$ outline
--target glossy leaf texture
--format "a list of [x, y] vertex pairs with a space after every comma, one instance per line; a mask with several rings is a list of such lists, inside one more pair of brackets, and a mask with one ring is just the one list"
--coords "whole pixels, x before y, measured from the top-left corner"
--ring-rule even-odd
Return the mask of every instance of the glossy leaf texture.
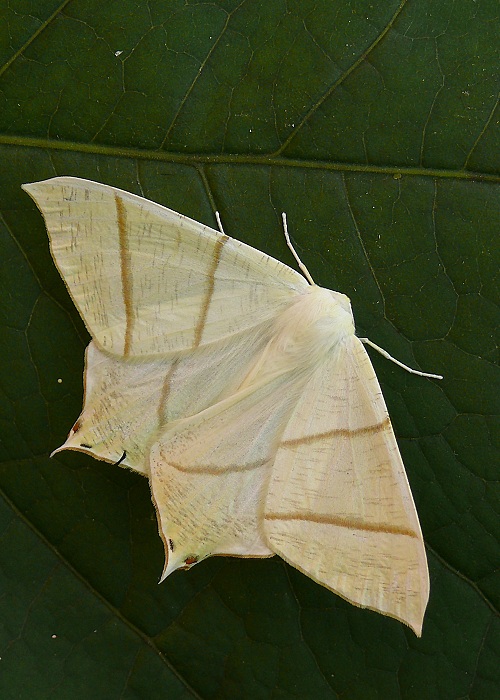
[[[0, 9], [0, 342], [1, 450], [0, 477], [0, 695], [1, 699], [245, 698], [488, 699], [499, 695], [498, 402], [499, 253], [498, 4], [493, 0], [395, 1], [376, 3], [359, 0], [280, 1], [90, 0], [13, 0]], [[318, 284], [350, 295], [359, 335], [369, 337], [403, 362], [446, 377], [441, 383], [412, 376], [372, 352], [412, 488], [427, 548], [432, 592], [420, 641], [398, 622], [350, 605], [278, 560], [211, 559], [158, 585], [163, 553], [146, 479], [78, 453], [47, 457], [64, 439], [81, 407], [83, 352], [89, 338], [51, 259], [42, 219], [20, 184], [69, 174], [100, 181], [140, 194], [212, 226], [218, 208], [227, 233], [294, 266], [281, 231], [281, 211], [286, 211], [295, 247]]]

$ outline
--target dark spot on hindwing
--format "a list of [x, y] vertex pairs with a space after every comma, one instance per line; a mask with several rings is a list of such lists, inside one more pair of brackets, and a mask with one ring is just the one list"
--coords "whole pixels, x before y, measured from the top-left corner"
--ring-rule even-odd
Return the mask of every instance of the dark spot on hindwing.
[[189, 555], [184, 561], [184, 567], [181, 568], [189, 568], [195, 564], [199, 561], [199, 557], [195, 555]]
[[115, 464], [115, 466], [117, 466], [121, 464], [125, 459], [127, 455], [126, 451], [124, 451], [122, 455], [119, 459]]

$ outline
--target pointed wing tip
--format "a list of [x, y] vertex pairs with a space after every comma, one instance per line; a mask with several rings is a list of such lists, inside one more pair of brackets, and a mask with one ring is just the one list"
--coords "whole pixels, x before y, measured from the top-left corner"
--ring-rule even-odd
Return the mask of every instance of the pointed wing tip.
[[411, 629], [418, 638], [421, 638], [422, 634], [423, 623], [424, 615], [423, 615], [417, 619], [411, 618], [405, 619], [397, 617], [396, 619], [404, 624]]
[[363, 605], [351, 600], [346, 599], [351, 603], [358, 607], [371, 610], [374, 612], [393, 619], [407, 626], [419, 639], [422, 635], [422, 631], [425, 611], [425, 606], [423, 611], [420, 615], [410, 614], [402, 614], [400, 610], [394, 610], [378, 608], [373, 605]]
[[54, 457], [55, 455], [64, 450], [69, 449], [71, 449], [66, 446], [66, 442], [51, 452], [49, 456], [50, 456], [50, 458]]
[[422, 635], [422, 631], [425, 611], [425, 606], [423, 612], [419, 615], [402, 613], [401, 610], [394, 610], [378, 608], [372, 605], [361, 605], [351, 600], [347, 600], [358, 607], [371, 610], [374, 612], [393, 619], [407, 626], [419, 639]]
[[59, 178], [53, 178], [45, 180], [29, 183], [25, 183], [21, 185], [21, 189], [24, 191], [37, 203], [43, 194], [45, 190], [47, 184]]
[[377, 612], [392, 618], [405, 625], [411, 629], [419, 639], [422, 635], [423, 624], [427, 603], [428, 595], [422, 602], [421, 608], [417, 611], [415, 609], [407, 610], [403, 610], [394, 608], [393, 610], [387, 609], [379, 609], [372, 607], [371, 609]]
[[84, 454], [90, 455], [96, 459], [106, 461], [113, 464], [117, 462], [111, 459], [107, 459], [97, 454], [89, 447], [83, 447], [79, 444], [72, 444], [71, 438], [74, 437], [70, 435], [67, 439], [61, 446], [57, 448], [50, 454], [50, 459], [56, 455], [60, 452], [68, 450], [74, 452], [80, 452]]
[[158, 585], [159, 585], [167, 578], [169, 574], [167, 570], [167, 561], [165, 561], [165, 564], [161, 575], [158, 581]]
[[417, 600], [407, 601], [407, 606], [403, 603], [388, 599], [385, 600], [385, 604], [378, 601], [376, 596], [371, 600], [353, 596], [351, 591], [339, 588], [338, 584], [331, 581], [327, 582], [320, 577], [314, 575], [290, 559], [281, 548], [274, 546], [274, 552], [292, 566], [297, 569], [320, 585], [325, 587], [333, 593], [356, 607], [369, 610], [393, 619], [409, 627], [417, 637], [421, 638], [425, 612], [429, 596], [429, 583], [427, 569], [425, 566], [425, 575], [418, 593]]
[[409, 625], [410, 628], [415, 634], [418, 638], [421, 638], [422, 634], [422, 628], [423, 624], [419, 624], [421, 625], [414, 625], [416, 626]]
[[72, 441], [72, 435], [70, 435], [64, 443], [50, 453], [50, 459], [56, 455], [60, 452], [65, 451], [81, 452], [81, 453], [89, 455], [97, 459], [109, 462], [113, 464], [117, 463], [112, 458], [107, 459], [95, 453], [92, 448], [87, 446], [85, 447], [77, 443]]
[[[34, 193], [51, 183], [52, 185], [57, 184], [61, 185], [66, 184], [72, 184], [90, 182], [92, 182], [81, 178], [70, 176], [57, 176], [29, 183], [25, 183], [21, 184], [21, 188], [31, 196], [34, 198]], [[99, 183], [91, 183], [94, 184], [101, 184]]]
[[[62, 180], [69, 179], [65, 177], [59, 177], [57, 176], [52, 178], [48, 178], [43, 180], [26, 183], [21, 184], [21, 188], [25, 191], [29, 192], [35, 190], [40, 186], [42, 186], [47, 183]], [[79, 179], [77, 178], [70, 178], [73, 179]]]
[[163, 569], [158, 584], [160, 584], [173, 573], [178, 570], [187, 570], [197, 563], [198, 563], [198, 557], [187, 558], [176, 556], [173, 550], [169, 548], [167, 543], [172, 540], [168, 540], [164, 541], [165, 561]]
[[71, 437], [67, 437], [69, 438], [60, 446], [51, 452], [50, 457], [51, 458], [63, 451], [76, 451], [81, 452], [85, 454], [89, 454], [99, 459], [93, 452], [88, 449], [82, 448], [80, 446], [71, 444]]
[[33, 194], [35, 190], [36, 191], [38, 183], [39, 182], [34, 182], [32, 183], [27, 183], [21, 184], [21, 189], [31, 196], [31, 197], [35, 196]]

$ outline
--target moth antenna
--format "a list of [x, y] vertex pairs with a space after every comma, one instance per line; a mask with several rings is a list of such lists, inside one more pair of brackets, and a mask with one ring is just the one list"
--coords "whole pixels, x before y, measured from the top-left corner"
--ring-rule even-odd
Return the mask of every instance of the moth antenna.
[[226, 235], [223, 228], [219, 211], [215, 211], [215, 216], [219, 230], [221, 234]]
[[360, 338], [361, 342], [362, 342], [371, 346], [386, 358], [393, 362], [404, 369], [413, 374], [424, 377], [438, 379], [443, 379], [442, 375], [433, 374], [419, 371], [408, 366], [391, 356], [388, 352], [367, 338]]
[[290, 249], [299, 266], [299, 267], [310, 284], [315, 286], [315, 283], [306, 266], [302, 262], [300, 258], [294, 248], [291, 242], [288, 231], [286, 213], [282, 211], [282, 218], [285, 238], [288, 246]]

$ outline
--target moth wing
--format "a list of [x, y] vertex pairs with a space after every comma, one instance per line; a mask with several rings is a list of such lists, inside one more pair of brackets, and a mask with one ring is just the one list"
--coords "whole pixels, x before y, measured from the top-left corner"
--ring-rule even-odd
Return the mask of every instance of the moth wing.
[[369, 358], [361, 342], [352, 335], [331, 353], [327, 361], [315, 371], [289, 418], [273, 463], [265, 508], [264, 527], [269, 548], [300, 570], [354, 604], [375, 610], [407, 623], [419, 636], [429, 593], [428, 572], [424, 545], [416, 511], [402, 461], [379, 384]]
[[120, 356], [159, 355], [193, 349], [255, 327], [278, 314], [297, 293], [308, 286], [304, 278], [292, 269], [265, 254], [171, 210], [145, 199], [110, 186], [78, 178], [58, 177], [44, 181], [23, 185], [43, 214], [49, 234], [52, 255], [74, 301], [91, 334], [102, 349]]
[[122, 358], [102, 351], [94, 340], [86, 349], [84, 381], [84, 405], [81, 414], [71, 430], [65, 443], [56, 451], [67, 449], [85, 452], [99, 459], [129, 467], [144, 474], [149, 474], [148, 450], [152, 441], [170, 423], [185, 417], [196, 414], [232, 394], [238, 387], [249, 366], [268, 341], [270, 329], [260, 326], [258, 332], [240, 334], [226, 342], [221, 342], [176, 355]]
[[163, 578], [177, 569], [216, 554], [243, 556], [269, 556], [273, 554], [266, 541], [262, 525], [267, 486], [280, 434], [302, 386], [299, 376], [292, 371], [278, 373], [236, 392], [225, 400], [196, 415], [169, 426], [152, 446], [150, 453], [150, 481], [153, 500], [156, 507], [160, 533], [164, 542], [166, 558]]

